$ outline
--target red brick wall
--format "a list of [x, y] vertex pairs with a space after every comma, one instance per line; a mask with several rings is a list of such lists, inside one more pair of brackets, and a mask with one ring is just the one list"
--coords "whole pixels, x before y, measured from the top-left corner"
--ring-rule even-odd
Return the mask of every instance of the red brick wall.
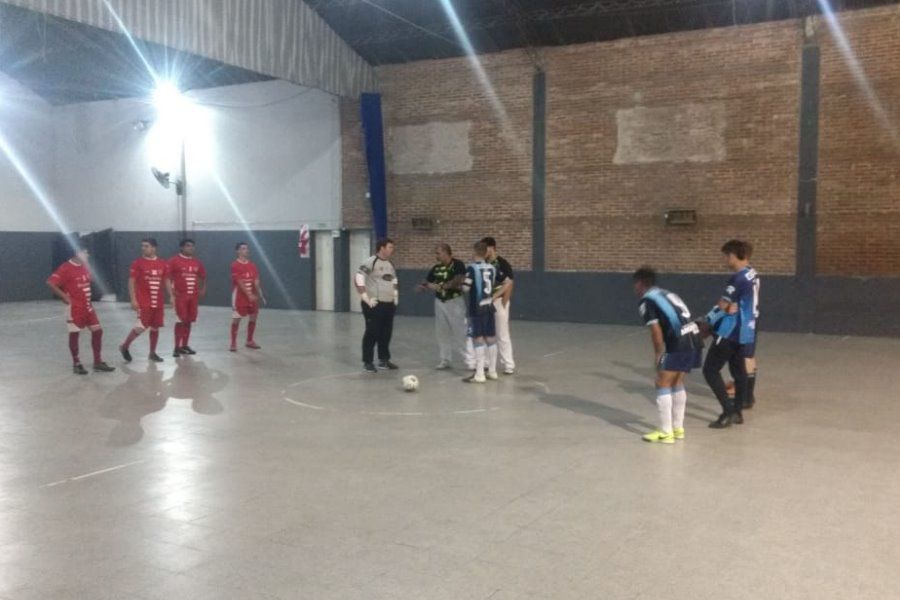
[[343, 98], [340, 102], [342, 157], [342, 223], [344, 228], [353, 229], [369, 228], [372, 224], [371, 209], [366, 195], [368, 188], [368, 179], [361, 125], [359, 100]]
[[821, 50], [821, 80], [817, 271], [821, 275], [900, 276], [900, 61], [900, 7], [841, 13], [839, 22], [855, 55], [896, 134], [892, 138], [884, 121], [880, 120], [824, 21], [817, 23]]
[[[473, 159], [470, 171], [439, 174], [388, 174], [389, 234], [398, 241], [397, 262], [404, 267], [422, 267], [433, 263], [433, 247], [440, 242], [450, 243], [459, 257], [469, 259], [471, 244], [487, 234], [496, 237], [502, 254], [517, 268], [530, 268], [531, 262], [532, 67], [523, 50], [481, 56], [482, 64], [506, 113], [506, 121], [495, 111], [487, 92], [466, 59], [450, 59], [381, 67], [377, 73], [382, 94], [386, 130], [397, 126], [471, 121], [470, 150]], [[432, 218], [439, 222], [433, 231], [414, 231], [410, 222], [417, 217]]]
[[[794, 261], [800, 55], [800, 30], [797, 22], [692, 32], [546, 50], [548, 90], [547, 266], [555, 270], [626, 271], [646, 263], [668, 272], [713, 272], [722, 270], [719, 246], [732, 236], [751, 240], [757, 248], [754, 263], [766, 273], [793, 273]], [[616, 116], [619, 109], [677, 107], [692, 104], [724, 110], [723, 157], [710, 162], [671, 161], [616, 165], [614, 158], [619, 143]], [[669, 208], [689, 208], [698, 211], [698, 226], [666, 227], [662, 215]]]

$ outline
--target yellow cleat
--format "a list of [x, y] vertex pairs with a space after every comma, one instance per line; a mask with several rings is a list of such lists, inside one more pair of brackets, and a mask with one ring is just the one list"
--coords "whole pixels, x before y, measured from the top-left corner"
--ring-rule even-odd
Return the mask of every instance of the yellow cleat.
[[682, 428], [676, 428], [673, 432], [673, 437], [677, 440], [681, 440], [685, 439], [685, 430]]
[[673, 433], [656, 430], [642, 436], [643, 441], [654, 443], [675, 444], [675, 439]]

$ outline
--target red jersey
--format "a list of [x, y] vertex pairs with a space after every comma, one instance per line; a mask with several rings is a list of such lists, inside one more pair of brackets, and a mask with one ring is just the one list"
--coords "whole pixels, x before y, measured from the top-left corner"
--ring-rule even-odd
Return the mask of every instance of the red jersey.
[[206, 279], [206, 272], [204, 266], [198, 259], [179, 254], [168, 260], [168, 275], [174, 285], [175, 292], [180, 296], [195, 297], [198, 295], [201, 281]]
[[[252, 261], [242, 262], [236, 259], [232, 264], [231, 268], [234, 302], [239, 304], [250, 303], [246, 293], [258, 296], [258, 291], [256, 286], [256, 282], [259, 278], [258, 269]], [[243, 293], [238, 288], [244, 289]]]
[[160, 258], [150, 259], [140, 257], [133, 262], [130, 269], [130, 277], [135, 280], [135, 296], [138, 304], [142, 309], [164, 307], [163, 287], [168, 270], [166, 262]]
[[91, 298], [91, 277], [89, 269], [83, 264], [77, 264], [70, 260], [61, 265], [50, 277], [47, 281], [56, 285], [69, 296], [71, 307], [77, 311], [93, 312]]

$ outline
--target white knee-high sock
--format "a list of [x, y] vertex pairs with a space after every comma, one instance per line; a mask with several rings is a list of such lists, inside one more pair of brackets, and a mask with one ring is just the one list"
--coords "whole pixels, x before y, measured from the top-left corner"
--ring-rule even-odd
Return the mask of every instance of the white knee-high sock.
[[660, 420], [660, 430], [665, 433], [672, 433], [673, 429], [672, 416], [673, 397], [671, 388], [657, 388], [657, 402]]
[[476, 376], [480, 378], [484, 377], [486, 357], [486, 346], [482, 343], [475, 343], [474, 346], [476, 365]]
[[687, 397], [685, 386], [675, 387], [672, 395], [673, 403], [672, 414], [673, 412], [673, 425], [675, 429], [683, 429]]
[[487, 368], [490, 373], [496, 373], [497, 369], [498, 353], [498, 347], [496, 343], [489, 343], [487, 346]]

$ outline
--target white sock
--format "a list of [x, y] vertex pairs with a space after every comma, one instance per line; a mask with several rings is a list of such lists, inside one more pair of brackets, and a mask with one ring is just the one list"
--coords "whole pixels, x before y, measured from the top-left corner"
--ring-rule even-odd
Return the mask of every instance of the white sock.
[[484, 374], [486, 358], [486, 349], [484, 343], [476, 343], [474, 347], [476, 362], [476, 378], [483, 378]]
[[498, 351], [498, 347], [496, 343], [491, 343], [487, 345], [487, 365], [489, 373], [496, 373], [497, 369]]
[[657, 397], [656, 399], [658, 407], [660, 419], [660, 430], [665, 433], [672, 434], [672, 415], [673, 397], [671, 388], [659, 388], [657, 391]]
[[672, 410], [673, 414], [673, 425], [675, 429], [683, 429], [687, 398], [686, 389], [682, 386], [674, 389], [673, 396], [673, 406]]

